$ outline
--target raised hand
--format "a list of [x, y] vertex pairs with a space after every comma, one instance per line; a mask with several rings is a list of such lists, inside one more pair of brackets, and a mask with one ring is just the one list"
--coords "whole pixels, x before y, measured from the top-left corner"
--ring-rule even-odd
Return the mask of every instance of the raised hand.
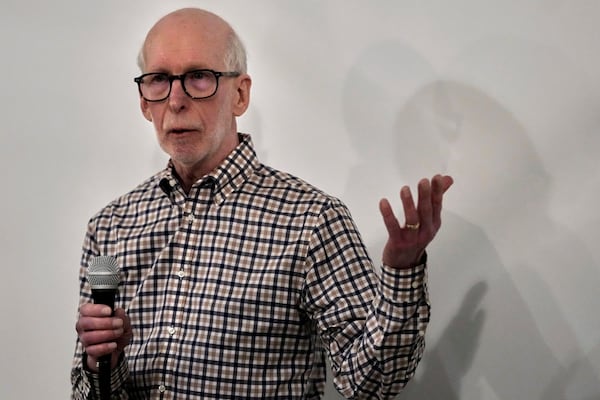
[[409, 186], [402, 187], [400, 194], [405, 216], [405, 225], [401, 226], [392, 209], [388, 199], [382, 199], [379, 204], [380, 211], [389, 236], [383, 251], [382, 262], [388, 266], [398, 268], [407, 268], [418, 263], [427, 246], [434, 238], [441, 226], [441, 214], [443, 197], [445, 193], [453, 183], [453, 179], [449, 176], [436, 175], [431, 179], [422, 179], [418, 185], [418, 202], [416, 206]]

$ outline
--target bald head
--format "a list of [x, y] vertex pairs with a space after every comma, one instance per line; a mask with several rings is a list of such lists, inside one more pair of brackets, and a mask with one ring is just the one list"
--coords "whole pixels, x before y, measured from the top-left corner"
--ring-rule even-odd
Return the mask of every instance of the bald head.
[[[246, 56], [245, 48], [239, 37], [230, 25], [218, 15], [199, 8], [183, 8], [170, 13], [161, 18], [150, 30], [138, 55], [138, 66], [142, 72], [147, 72], [147, 61], [150, 53], [157, 47], [157, 43], [164, 45], [164, 39], [177, 37], [186, 38], [192, 41], [196, 40], [206, 43], [211, 43], [211, 51], [215, 52], [215, 56], [223, 61], [225, 70], [247, 73]], [[171, 38], [173, 46], [178, 45]]]

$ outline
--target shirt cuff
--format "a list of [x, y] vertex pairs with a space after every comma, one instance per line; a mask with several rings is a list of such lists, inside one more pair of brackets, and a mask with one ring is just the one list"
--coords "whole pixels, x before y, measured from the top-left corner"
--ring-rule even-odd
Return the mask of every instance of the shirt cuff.
[[[115, 368], [111, 368], [111, 393], [118, 392], [122, 388], [129, 376], [128, 365], [123, 352], [120, 357]], [[83, 353], [83, 370], [92, 390], [97, 398], [100, 399], [100, 385], [99, 374], [88, 369], [87, 364], [87, 354]]]
[[424, 299], [428, 304], [427, 277], [427, 266], [426, 264], [427, 258], [426, 253], [417, 265], [407, 268], [400, 269], [391, 267], [383, 264], [381, 268], [380, 287], [381, 292], [384, 298], [394, 303], [411, 304], [418, 303]]

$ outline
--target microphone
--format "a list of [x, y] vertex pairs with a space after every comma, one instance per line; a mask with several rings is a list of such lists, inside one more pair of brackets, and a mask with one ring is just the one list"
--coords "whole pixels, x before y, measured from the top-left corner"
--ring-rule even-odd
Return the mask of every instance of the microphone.
[[[114, 313], [115, 296], [117, 291], [120, 279], [119, 274], [119, 269], [115, 258], [111, 256], [98, 256], [91, 259], [88, 264], [87, 278], [91, 288], [93, 300], [95, 304], [101, 304], [109, 306]], [[111, 355], [109, 354], [100, 357], [98, 361], [100, 388], [101, 399], [110, 399], [111, 389]]]
[[92, 292], [92, 296], [94, 303], [107, 305], [114, 310], [114, 300], [120, 280], [119, 269], [115, 258], [111, 256], [98, 256], [91, 259], [88, 264], [88, 280], [90, 284]]

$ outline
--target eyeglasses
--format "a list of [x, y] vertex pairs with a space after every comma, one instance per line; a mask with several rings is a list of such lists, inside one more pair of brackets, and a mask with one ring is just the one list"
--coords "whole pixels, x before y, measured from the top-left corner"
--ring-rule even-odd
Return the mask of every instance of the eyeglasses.
[[147, 73], [133, 79], [138, 85], [139, 93], [146, 101], [153, 102], [157, 102], [162, 101], [168, 98], [171, 92], [173, 81], [179, 80], [185, 93], [193, 99], [202, 99], [212, 97], [217, 91], [220, 77], [236, 77], [241, 74], [238, 72], [220, 72], [208, 69], [191, 70], [181, 75], [171, 75], [164, 73]]

